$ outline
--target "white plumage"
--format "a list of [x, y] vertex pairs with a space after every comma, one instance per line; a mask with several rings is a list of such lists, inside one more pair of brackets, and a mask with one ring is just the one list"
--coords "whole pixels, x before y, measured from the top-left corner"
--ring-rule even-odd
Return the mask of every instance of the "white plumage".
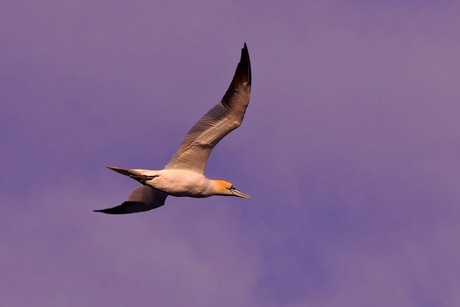
[[113, 167], [108, 168], [122, 174], [131, 177], [144, 185], [137, 188], [129, 195], [128, 200], [116, 207], [94, 211], [112, 214], [123, 214], [147, 211], [164, 205], [167, 196], [209, 197], [214, 195], [233, 196], [249, 199], [249, 196], [239, 191], [230, 183], [226, 181], [209, 179], [205, 177], [204, 170], [209, 156], [213, 149], [223, 137], [241, 125], [249, 102], [251, 89], [251, 70], [249, 54], [245, 43], [241, 53], [241, 58], [238, 64], [232, 81], [222, 100], [204, 115], [188, 132], [178, 150], [163, 170], [128, 169]]

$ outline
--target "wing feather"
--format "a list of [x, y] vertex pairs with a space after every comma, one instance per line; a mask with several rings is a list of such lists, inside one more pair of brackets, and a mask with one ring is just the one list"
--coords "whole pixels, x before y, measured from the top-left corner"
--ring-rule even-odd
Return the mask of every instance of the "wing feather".
[[100, 212], [110, 214], [122, 214], [135, 213], [139, 212], [148, 211], [160, 207], [164, 205], [167, 194], [161, 191], [152, 188], [147, 186], [140, 186], [132, 191], [127, 200], [120, 205], [115, 207], [99, 210], [94, 210], [94, 212]]
[[178, 150], [166, 166], [165, 169], [185, 169], [199, 173], [203, 173], [209, 156], [212, 150], [222, 138], [241, 125], [249, 102], [251, 89], [251, 70], [249, 54], [245, 43], [241, 53], [240, 63], [239, 61], [233, 78], [229, 87], [221, 101], [204, 115], [190, 130], [187, 134]]

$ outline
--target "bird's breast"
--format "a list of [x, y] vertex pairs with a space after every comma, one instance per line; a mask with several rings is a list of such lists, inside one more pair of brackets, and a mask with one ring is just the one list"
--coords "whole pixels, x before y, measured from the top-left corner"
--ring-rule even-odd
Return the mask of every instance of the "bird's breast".
[[185, 170], [162, 170], [157, 173], [158, 176], [146, 182], [146, 184], [174, 196], [202, 197], [206, 197], [210, 188], [210, 181], [204, 175]]

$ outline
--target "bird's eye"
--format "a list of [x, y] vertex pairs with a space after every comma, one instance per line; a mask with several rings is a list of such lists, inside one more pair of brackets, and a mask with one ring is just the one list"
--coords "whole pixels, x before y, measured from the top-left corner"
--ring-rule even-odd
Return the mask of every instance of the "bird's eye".
[[230, 190], [235, 189], [235, 188], [232, 184], [230, 188], [229, 187]]

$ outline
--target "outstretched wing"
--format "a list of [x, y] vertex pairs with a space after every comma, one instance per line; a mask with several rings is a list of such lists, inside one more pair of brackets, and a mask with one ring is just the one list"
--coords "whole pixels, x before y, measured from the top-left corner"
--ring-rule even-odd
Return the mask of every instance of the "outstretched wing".
[[94, 210], [94, 212], [100, 212], [110, 214], [122, 214], [135, 213], [139, 212], [148, 211], [160, 207], [164, 205], [167, 194], [159, 190], [157, 190], [147, 186], [141, 186], [133, 190], [133, 191], [129, 196], [127, 201], [116, 207], [99, 210]]
[[212, 150], [223, 137], [241, 125], [250, 98], [251, 84], [251, 70], [249, 54], [245, 43], [241, 53], [241, 58], [236, 70], [232, 81], [221, 102], [215, 106], [210, 110], [193, 126], [184, 139], [180, 147], [173, 157], [166, 166], [165, 169], [185, 169], [199, 173], [203, 173], [208, 158]]

